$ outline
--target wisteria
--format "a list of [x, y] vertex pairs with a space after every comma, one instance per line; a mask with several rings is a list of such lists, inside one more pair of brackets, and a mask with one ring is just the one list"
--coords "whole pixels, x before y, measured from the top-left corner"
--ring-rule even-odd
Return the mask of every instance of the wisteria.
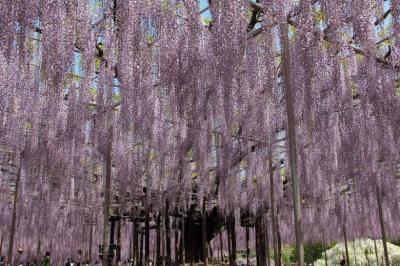
[[304, 266], [303, 243], [319, 243], [346, 242], [346, 264], [350, 264], [348, 245], [358, 239], [381, 239], [385, 265], [396, 265], [389, 253], [386, 242], [400, 238], [400, 0], [256, 0], [63, 0], [1, 0], [0, 8], [0, 255], [6, 255], [7, 265], [40, 258], [48, 250], [51, 254], [52, 265], [62, 265], [67, 258], [93, 262], [101, 259], [104, 265], [111, 265], [122, 258], [134, 258], [134, 265], [149, 265], [153, 259], [159, 265], [200, 261], [205, 264], [215, 256], [222, 260], [226, 250], [230, 266], [236, 263], [236, 250], [249, 248], [257, 251], [257, 265], [281, 265], [282, 245], [296, 245], [298, 265]]

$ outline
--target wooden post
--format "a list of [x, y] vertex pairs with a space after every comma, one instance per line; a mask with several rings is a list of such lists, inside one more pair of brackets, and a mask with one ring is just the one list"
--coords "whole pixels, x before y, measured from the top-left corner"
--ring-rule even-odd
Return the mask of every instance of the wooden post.
[[325, 234], [323, 229], [322, 233], [324, 248], [324, 254], [325, 266], [328, 266], [327, 257], [326, 251], [327, 247], [325, 241]]
[[[258, 225], [256, 221], [254, 228], [255, 247], [256, 259], [256, 265], [260, 265], [261, 266], [260, 253], [260, 237], [258, 227]], [[249, 251], [249, 256], [250, 254], [250, 249]], [[250, 261], [249, 262], [250, 264]]]
[[161, 236], [160, 232], [161, 228], [161, 214], [159, 213], [157, 217], [156, 234], [156, 265], [160, 265], [161, 263], [160, 259], [161, 259], [160, 253], [161, 241]]
[[41, 235], [39, 230], [38, 241], [38, 243], [36, 253], [36, 258], [40, 258], [41, 246]]
[[349, 258], [349, 253], [348, 248], [347, 237], [345, 224], [343, 224], [342, 229], [344, 238], [345, 246], [345, 251], [346, 261], [346, 265], [348, 266], [350, 265]]
[[236, 261], [237, 257], [236, 252], [236, 238], [235, 221], [235, 213], [233, 208], [232, 208], [230, 213], [231, 225], [231, 236], [232, 254], [233, 264], [236, 265]]
[[182, 218], [182, 222], [181, 239], [181, 260], [183, 265], [185, 265], [186, 261], [185, 242], [185, 211], [183, 207]]
[[224, 260], [223, 251], [223, 246], [222, 235], [222, 231], [219, 232], [219, 236], [220, 252], [221, 262], [225, 261]]
[[234, 266], [232, 256], [233, 258], [232, 251], [231, 236], [231, 222], [229, 216], [227, 216], [227, 228], [226, 232], [227, 234], [228, 250], [228, 254], [229, 264], [230, 266]]
[[166, 250], [166, 265], [169, 266], [171, 265], [171, 237], [170, 228], [169, 209], [169, 202], [168, 198], [166, 198], [165, 203], [165, 232]]
[[179, 246], [178, 242], [179, 238], [179, 234], [178, 229], [177, 220], [175, 217], [175, 225], [176, 223], [175, 230], [174, 242], [175, 252], [175, 264], [178, 264], [180, 259], [179, 256]]
[[149, 220], [150, 220], [149, 213], [149, 193], [146, 188], [145, 203], [145, 226], [144, 230], [145, 238], [145, 262], [144, 260], [145, 266], [149, 266], [150, 246], [150, 239]]
[[268, 217], [264, 216], [265, 224], [264, 223], [265, 228], [264, 231], [265, 229], [265, 234], [266, 248], [266, 252], [267, 266], [271, 266], [270, 262], [270, 258], [269, 241], [268, 224], [267, 218]]
[[355, 262], [355, 266], [357, 266], [357, 260], [356, 251], [355, 238], [353, 241], [353, 251]]
[[106, 161], [105, 177], [104, 190], [104, 194], [103, 217], [103, 253], [102, 266], [110, 266], [108, 256], [109, 252], [109, 248], [108, 243], [110, 233], [109, 230], [110, 207], [111, 199], [111, 179], [112, 157], [112, 143], [113, 131], [111, 126], [109, 126], [108, 131], [108, 135], [106, 151], [105, 157]]
[[283, 264], [281, 263], [282, 257], [282, 252], [281, 237], [280, 233], [279, 218], [279, 209], [277, 209], [277, 217], [276, 215], [277, 221], [277, 238], [277, 242], [278, 258], [278, 266], [280, 266]]
[[138, 266], [142, 266], [143, 264], [143, 250], [144, 246], [143, 248], [144, 244], [144, 232], [141, 232], [140, 235], [140, 244], [139, 257], [139, 261]]
[[162, 266], [165, 266], [165, 218], [164, 220], [165, 214], [165, 210], [163, 207], [163, 216], [161, 222], [162, 222], [161, 237], [161, 262]]
[[134, 263], [136, 263], [136, 265], [139, 265], [139, 231], [138, 229], [139, 225], [137, 222], [134, 222], [134, 230], [133, 235], [134, 233], [133, 250], [134, 250], [133, 255]]
[[290, 45], [288, 33], [288, 26], [286, 23], [281, 25], [280, 29], [282, 41], [282, 64], [283, 76], [285, 87], [286, 108], [287, 114], [287, 133], [289, 148], [289, 156], [291, 172], [294, 209], [294, 217], [296, 241], [297, 258], [299, 266], [304, 266], [304, 252], [303, 239], [301, 211], [301, 200], [298, 176], [297, 173], [297, 162], [296, 141], [295, 120], [293, 98], [291, 75], [290, 66], [291, 68], [290, 57], [290, 52], [289, 45]]
[[[246, 231], [246, 255], [247, 263], [246, 261], [247, 266], [250, 266], [250, 255], [249, 240], [249, 228], [247, 225], [245, 229]], [[257, 245], [256, 246], [257, 248]]]
[[375, 237], [373, 240], [374, 242], [374, 247], [375, 251], [376, 261], [377, 265], [379, 265], [379, 259], [377, 246]]
[[272, 158], [272, 147], [270, 147], [268, 162], [269, 166], [270, 187], [270, 197], [271, 207], [270, 205], [271, 210], [271, 214], [272, 232], [272, 241], [273, 249], [274, 261], [274, 265], [279, 265], [279, 258], [277, 246], [277, 224], [275, 210], [275, 204], [274, 183], [274, 175], [273, 171], [274, 171], [273, 167]]
[[206, 218], [207, 220], [206, 205], [206, 198], [204, 195], [203, 199], [202, 212], [202, 237], [203, 255], [203, 265], [206, 266], [207, 266], [208, 262], [208, 258], [207, 241], [207, 223]]
[[4, 231], [2, 231], [0, 243], [0, 256], [2, 256], [3, 247], [3, 243]]
[[88, 250], [89, 255], [88, 256], [89, 264], [91, 264], [92, 260], [92, 253], [93, 237], [93, 222], [91, 221], [90, 225], [89, 246], [89, 252]]
[[117, 221], [117, 262], [121, 261], [121, 220], [120, 217]]
[[378, 186], [376, 186], [377, 201], [378, 207], [378, 213], [380, 226], [381, 232], [381, 236], [383, 244], [384, 254], [385, 262], [386, 266], [389, 266], [390, 264], [389, 258], [388, 254], [387, 243], [385, 228], [383, 210], [382, 205], [381, 194], [380, 190]]
[[[111, 223], [110, 238], [109, 243], [110, 245], [114, 245], [115, 244], [114, 240], [115, 232], [115, 220], [113, 219], [112, 218]], [[114, 259], [109, 258], [111, 259], [106, 260], [109, 262], [110, 266], [113, 264], [112, 261]], [[108, 254], [107, 252], [107, 256], [108, 258]], [[104, 254], [103, 255], [104, 257]]]
[[[194, 243], [193, 235], [192, 234], [188, 234], [189, 240], [189, 250], [190, 262], [190, 266], [194, 266], [194, 262], [195, 258], [194, 249], [193, 247]], [[193, 223], [190, 219], [190, 217], [188, 217], [189, 232], [193, 232]]]
[[9, 243], [7, 259], [9, 265], [13, 265], [12, 257], [13, 253], [13, 249], [16, 226], [17, 213], [19, 185], [21, 176], [22, 165], [23, 157], [22, 159], [22, 154], [21, 152], [20, 164], [18, 168], [17, 173], [15, 184], [14, 198], [13, 203], [13, 207], [11, 225]]

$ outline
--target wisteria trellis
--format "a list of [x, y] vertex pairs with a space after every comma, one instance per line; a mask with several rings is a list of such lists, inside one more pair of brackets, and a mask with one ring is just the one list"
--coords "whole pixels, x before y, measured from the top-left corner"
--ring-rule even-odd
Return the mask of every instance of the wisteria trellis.
[[[1, 160], [0, 228], [3, 239], [9, 239], [13, 214], [15, 209], [14, 254], [18, 246], [25, 247], [27, 257], [35, 257], [40, 242], [43, 249], [52, 249], [54, 261], [65, 259], [86, 241], [90, 225], [94, 223], [94, 243], [102, 243], [104, 187], [107, 155], [111, 156], [111, 202], [114, 195], [141, 194], [143, 187], [159, 196], [152, 208], [161, 210], [166, 197], [173, 207], [192, 200], [193, 184], [197, 186], [198, 200], [216, 195], [217, 204], [223, 212], [248, 207], [255, 211], [268, 205], [268, 216], [277, 211], [281, 238], [286, 243], [294, 243], [294, 225], [291, 175], [287, 145], [287, 112], [285, 94], [285, 64], [281, 52], [284, 45], [280, 28], [289, 27], [288, 53], [290, 65], [286, 66], [292, 86], [297, 166], [301, 199], [303, 239], [310, 242], [340, 240], [344, 237], [337, 228], [346, 228], [348, 238], [366, 237], [381, 238], [382, 231], [390, 238], [399, 238], [400, 139], [400, 4], [398, 0], [328, 0], [280, 1], [208, 0], [211, 22], [202, 19], [198, 2], [194, 0], [95, 0], [2, 0], [0, 4], [0, 137]], [[384, 231], [378, 215], [378, 201], [383, 204]], [[256, 17], [256, 23], [251, 25], [249, 14]], [[125, 248], [130, 244], [128, 238], [123, 240]], [[273, 190], [275, 206], [270, 205]]]

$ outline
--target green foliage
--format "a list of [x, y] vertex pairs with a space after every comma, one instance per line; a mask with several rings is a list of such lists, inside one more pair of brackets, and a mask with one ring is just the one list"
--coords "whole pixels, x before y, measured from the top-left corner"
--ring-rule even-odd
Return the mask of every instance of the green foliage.
[[[305, 244], [304, 247], [304, 260], [306, 264], [311, 264], [317, 260], [323, 258], [324, 250], [330, 248], [334, 245], [332, 244], [327, 244], [317, 243], [315, 244]], [[284, 264], [285, 265], [292, 265], [296, 262], [297, 258], [297, 252], [295, 246], [287, 246], [282, 249], [282, 256]]]
[[203, 24], [207, 26], [210, 26], [211, 22], [212, 24], [212, 19], [210, 18], [203, 18], [202, 21]]
[[113, 93], [112, 98], [115, 103], [119, 103], [121, 100], [121, 93]]

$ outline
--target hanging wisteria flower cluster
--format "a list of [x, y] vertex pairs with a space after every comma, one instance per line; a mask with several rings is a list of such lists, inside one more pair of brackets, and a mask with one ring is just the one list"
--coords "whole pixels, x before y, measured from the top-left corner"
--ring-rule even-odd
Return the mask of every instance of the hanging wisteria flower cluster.
[[[3, 250], [12, 243], [15, 255], [18, 247], [24, 247], [26, 257], [34, 257], [44, 250], [51, 250], [55, 261], [65, 259], [78, 248], [87, 250], [90, 229], [95, 245], [103, 243], [105, 223], [112, 214], [104, 211], [116, 204], [129, 208], [137, 198], [146, 197], [146, 205], [152, 214], [163, 213], [167, 199], [171, 212], [183, 212], [193, 206], [200, 210], [205, 198], [208, 210], [216, 206], [223, 216], [233, 212], [239, 222], [240, 210], [246, 209], [255, 214], [261, 210], [275, 235], [277, 225], [282, 243], [295, 243], [293, 177], [290, 162], [295, 158], [301, 205], [303, 237], [307, 242], [326, 242], [364, 237], [381, 238], [382, 221], [378, 210], [382, 209], [386, 238], [400, 238], [400, 4], [398, 0], [334, 0], [274, 1], [118, 0], [5, 0], [0, 2], [0, 188], [0, 228]], [[293, 155], [288, 143], [289, 127], [293, 128], [296, 150]], [[122, 251], [128, 253], [131, 237], [122, 238]], [[131, 236], [129, 221], [124, 219], [122, 231]], [[293, 104], [294, 120], [289, 120], [288, 104]], [[288, 28], [288, 44], [283, 39], [282, 27]], [[291, 86], [292, 103], [287, 102], [287, 86]], [[203, 4], [207, 5], [207, 12], [200, 12]], [[288, 54], [283, 56], [284, 47], [288, 47]]]

